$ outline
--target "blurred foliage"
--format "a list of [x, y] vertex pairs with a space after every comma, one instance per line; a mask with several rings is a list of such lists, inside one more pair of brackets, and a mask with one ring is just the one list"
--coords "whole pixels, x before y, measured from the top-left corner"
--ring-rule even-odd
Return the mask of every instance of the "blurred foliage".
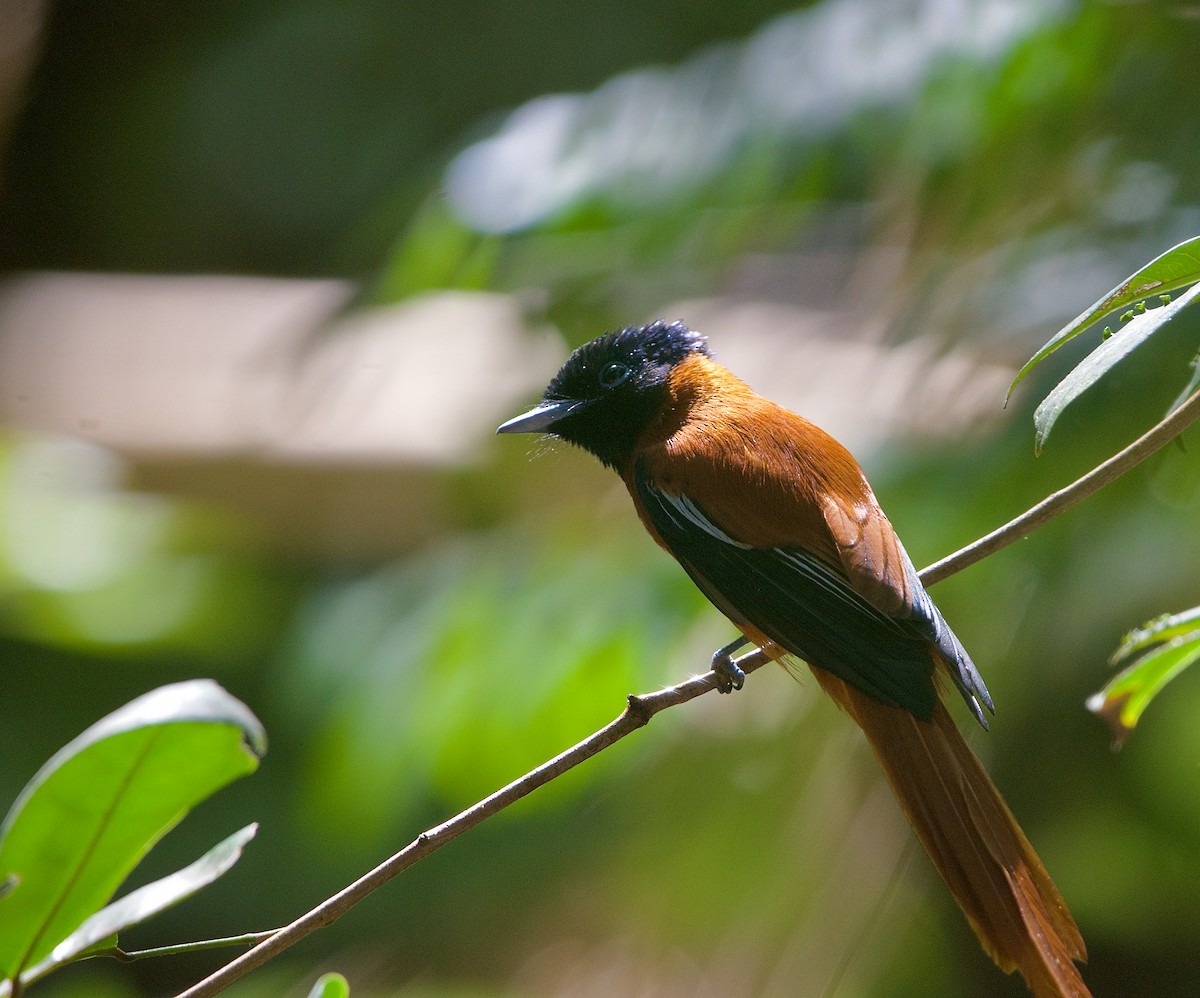
[[[393, 5], [374, 0], [228, 3], [173, 9], [112, 0], [53, 6], [41, 64], [7, 149], [0, 198], [0, 264], [8, 268], [241, 271], [357, 277], [366, 303], [442, 287], [509, 292], [571, 343], [700, 298], [852, 310], [858, 326], [886, 330], [886, 344], [925, 334], [1015, 368], [1055, 329], [1162, 250], [1200, 231], [1200, 178], [1195, 165], [1198, 23], [1170, 4], [984, 0], [824, 0], [787, 13], [770, 5]], [[169, 680], [214, 673], [265, 722], [274, 746], [257, 779], [232, 786], [161, 843], [138, 874], [150, 881], [191, 861], [245, 813], [262, 821], [254, 850], [215, 887], [156, 919], [129, 944], [152, 945], [282, 925], [436, 822], [616, 716], [624, 695], [699, 672], [730, 631], [640, 530], [618, 487], [576, 453], [529, 462], [512, 441], [482, 442], [472, 468], [421, 469], [456, 513], [405, 557], [350, 562], [272, 547], [231, 508], [129, 491], [122, 459], [82, 442], [8, 434], [0, 454], [0, 643], [5, 655], [0, 794], [10, 800], [43, 760], [101, 713]], [[295, 953], [230, 989], [231, 996], [305, 994], [323, 960], [346, 972], [356, 995], [1018, 995], [1022, 986], [994, 970], [922, 858], [905, 860], [909, 835], [853, 730], [812, 688], [763, 671], [738, 695], [663, 714], [649, 729], [439, 853]], [[1194, 994], [1194, 927], [1200, 919], [1200, 734], [1194, 677], [1176, 683], [1119, 756], [1084, 706], [1122, 632], [1170, 607], [1196, 605], [1200, 479], [1193, 451], [1173, 447], [1028, 540], [937, 587], [936, 599], [984, 671], [999, 707], [991, 735], [975, 743], [1074, 910], [1092, 955], [1084, 975], [1098, 994]], [[1072, 366], [1086, 335], [1041, 364], [987, 435], [889, 442], [861, 458], [918, 565], [974, 539], [1082, 473], [1157, 420], [1188, 377], [1195, 331], [1173, 322], [1080, 397], [1055, 424], [1055, 446], [1031, 458], [1031, 408]], [[158, 995], [194, 982], [220, 958], [199, 954], [175, 960], [68, 968], [44, 985], [47, 994]]]
[[202, 659], [209, 668], [257, 660], [277, 638], [281, 623], [271, 624], [275, 602], [290, 600], [289, 586], [276, 584], [271, 567], [243, 553], [253, 542], [244, 539], [245, 530], [226, 519], [159, 496], [129, 491], [124, 484], [127, 469], [120, 457], [84, 441], [22, 434], [0, 438], [0, 618], [7, 633], [89, 652], [138, 656], [162, 652]]
[[348, 983], [343, 975], [334, 973], [321, 975], [309, 993], [309, 998], [348, 998], [350, 991]]
[[1127, 660], [1138, 651], [1144, 652], [1108, 683], [1103, 690], [1088, 700], [1088, 707], [1107, 721], [1113, 729], [1115, 743], [1120, 746], [1132, 731], [1147, 706], [1163, 687], [1200, 658], [1200, 607], [1182, 613], [1170, 615], [1165, 614], [1128, 634], [1112, 658], [1114, 664]]

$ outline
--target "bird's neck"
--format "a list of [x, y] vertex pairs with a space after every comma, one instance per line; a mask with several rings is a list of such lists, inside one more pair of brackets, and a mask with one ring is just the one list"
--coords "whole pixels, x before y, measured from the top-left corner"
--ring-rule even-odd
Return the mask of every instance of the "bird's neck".
[[758, 398], [749, 386], [712, 359], [702, 354], [692, 354], [673, 368], [664, 386], [665, 398], [653, 417], [645, 426], [634, 449], [635, 454], [665, 444], [687, 427], [693, 429], [706, 423], [722, 410], [732, 412], [749, 400]]

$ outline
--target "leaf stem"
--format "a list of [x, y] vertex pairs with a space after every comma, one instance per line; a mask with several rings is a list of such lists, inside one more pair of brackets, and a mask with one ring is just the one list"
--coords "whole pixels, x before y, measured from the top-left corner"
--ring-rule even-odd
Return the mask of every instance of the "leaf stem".
[[146, 959], [256, 943], [272, 937], [281, 930], [276, 929], [245, 933], [241, 935], [222, 937], [137, 950], [127, 951], [115, 946], [109, 949], [99, 950], [86, 955], [93, 956], [108, 956], [123, 962], [133, 962]]

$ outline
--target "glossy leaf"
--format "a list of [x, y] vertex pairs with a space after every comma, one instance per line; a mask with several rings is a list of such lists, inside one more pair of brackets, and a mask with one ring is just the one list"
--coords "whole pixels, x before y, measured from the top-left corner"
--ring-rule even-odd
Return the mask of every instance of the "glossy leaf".
[[1180, 406], [1200, 388], [1200, 352], [1189, 362], [1192, 369], [1192, 375], [1188, 383], [1172, 403], [1169, 411], [1173, 411]]
[[0, 828], [0, 877], [16, 877], [16, 885], [0, 901], [0, 979], [10, 978], [50, 957], [53, 950], [102, 907], [145, 853], [194, 806], [231, 781], [254, 770], [265, 747], [264, 730], [249, 709], [210, 680], [199, 680], [164, 686], [137, 699], [98, 722], [57, 753], [27, 785]]
[[187, 867], [135, 890], [91, 916], [77, 930], [56, 946], [49, 957], [22, 974], [22, 982], [27, 983], [44, 976], [56, 968], [81, 956], [110, 950], [115, 947], [119, 933], [145, 921], [191, 896], [226, 873], [239, 859], [245, 846], [256, 834], [258, 824], [252, 823], [229, 836]]
[[1116, 332], [1106, 339], [1059, 383], [1035, 410], [1035, 448], [1039, 453], [1059, 416], [1075, 399], [1179, 313], [1192, 304], [1200, 293], [1199, 283], [1168, 304], [1145, 311], [1132, 317]]
[[1134, 652], [1181, 637], [1200, 632], [1200, 606], [1177, 614], [1164, 614], [1131, 631], [1125, 635], [1120, 646], [1114, 653], [1111, 660], [1113, 664], [1117, 664], [1131, 656]]
[[1030, 370], [1060, 347], [1109, 313], [1128, 308], [1152, 295], [1163, 295], [1200, 281], [1200, 235], [1177, 245], [1159, 256], [1110, 291], [1064, 327], [1027, 361], [1018, 372], [1009, 389], [1009, 397]]
[[347, 980], [343, 975], [336, 973], [329, 973], [321, 976], [315, 983], [309, 994], [308, 998], [348, 998], [350, 990]]
[[1129, 633], [1113, 657], [1114, 662], [1122, 661], [1134, 653], [1153, 645], [1158, 646], [1140, 657], [1111, 680], [1103, 689], [1088, 700], [1087, 707], [1107, 722], [1113, 730], [1115, 745], [1119, 747], [1130, 734], [1152, 699], [1176, 676], [1195, 661], [1200, 660], [1200, 607], [1175, 615], [1164, 615]]

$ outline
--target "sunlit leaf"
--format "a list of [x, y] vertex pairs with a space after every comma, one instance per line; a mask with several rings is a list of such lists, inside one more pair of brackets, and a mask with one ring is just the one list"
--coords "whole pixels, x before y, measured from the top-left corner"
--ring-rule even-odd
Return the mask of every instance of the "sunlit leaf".
[[1200, 606], [1177, 614], [1164, 614], [1131, 631], [1125, 635], [1120, 646], [1113, 654], [1111, 661], [1114, 665], [1124, 660], [1137, 651], [1200, 631]]
[[1109, 313], [1132, 306], [1152, 295], [1164, 295], [1200, 281], [1200, 235], [1177, 245], [1159, 256], [1110, 291], [1064, 327], [1030, 358], [1018, 372], [1009, 389], [1009, 396], [1030, 370], [1060, 347]]
[[309, 993], [308, 998], [348, 998], [350, 990], [347, 980], [343, 975], [336, 973], [328, 973], [323, 975], [317, 980]]
[[194, 806], [231, 781], [254, 770], [265, 747], [264, 730], [249, 709], [210, 680], [200, 680], [164, 686], [137, 699], [99, 721], [57, 753], [35, 776], [15, 802], [0, 830], [0, 877], [16, 877], [16, 886], [0, 899], [0, 979], [9, 978], [49, 957], [52, 951], [105, 903], [145, 853]]
[[1160, 618], [1128, 636], [1114, 658], [1123, 658], [1135, 650], [1160, 642], [1158, 647], [1142, 656], [1112, 679], [1103, 689], [1088, 700], [1087, 708], [1107, 722], [1113, 731], [1115, 745], [1119, 747], [1126, 740], [1152, 699], [1176, 676], [1200, 657], [1200, 631], [1196, 628], [1200, 619], [1200, 608], [1175, 616]]
[[86, 919], [80, 927], [53, 949], [50, 956], [22, 974], [22, 982], [27, 983], [44, 976], [57, 967], [92, 952], [110, 950], [115, 946], [120, 932], [145, 921], [194, 894], [223, 875], [238, 861], [246, 844], [253, 838], [257, 830], [257, 824], [250, 824], [229, 836], [187, 867], [135, 890]]
[[1193, 373], [1187, 384], [1169, 407], [1169, 411], [1173, 411], [1181, 405], [1195, 392], [1200, 388], [1200, 352], [1189, 362]]
[[1199, 283], [1168, 304], [1145, 311], [1132, 317], [1115, 333], [1106, 339], [1059, 383], [1036, 409], [1034, 419], [1036, 432], [1035, 448], [1039, 453], [1059, 416], [1076, 398], [1180, 312], [1192, 304], [1200, 293]]

